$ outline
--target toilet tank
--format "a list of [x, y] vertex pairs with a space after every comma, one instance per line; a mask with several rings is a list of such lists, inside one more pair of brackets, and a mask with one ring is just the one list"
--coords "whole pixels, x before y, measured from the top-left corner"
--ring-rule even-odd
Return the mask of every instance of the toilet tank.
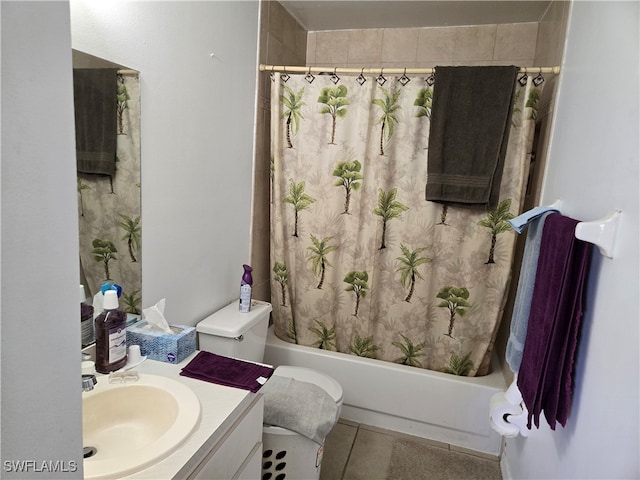
[[198, 336], [199, 350], [206, 351], [217, 354], [257, 362], [263, 361], [266, 338], [270, 314], [272, 308], [271, 303], [253, 300], [251, 304], [251, 310], [246, 313], [240, 313], [238, 300], [235, 301], [205, 318], [196, 325]]

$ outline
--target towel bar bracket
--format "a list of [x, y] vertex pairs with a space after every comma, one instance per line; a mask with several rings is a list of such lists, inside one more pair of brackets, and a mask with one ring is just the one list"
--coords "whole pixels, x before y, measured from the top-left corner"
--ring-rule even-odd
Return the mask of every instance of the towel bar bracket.
[[575, 233], [576, 238], [593, 244], [597, 246], [602, 254], [609, 258], [613, 258], [613, 253], [619, 220], [622, 212], [619, 210], [615, 210], [604, 217], [595, 221], [581, 222], [576, 226]]

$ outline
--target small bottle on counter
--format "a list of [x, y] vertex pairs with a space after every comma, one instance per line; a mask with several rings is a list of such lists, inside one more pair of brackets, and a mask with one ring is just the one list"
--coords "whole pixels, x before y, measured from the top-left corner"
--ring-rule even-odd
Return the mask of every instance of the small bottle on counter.
[[250, 311], [251, 306], [252, 292], [252, 269], [249, 265], [243, 264], [244, 272], [241, 280], [240, 289], [240, 293], [239, 308], [240, 312], [246, 313]]
[[118, 370], [126, 365], [127, 359], [126, 327], [127, 315], [125, 312], [119, 309], [118, 295], [116, 290], [107, 290], [104, 295], [103, 311], [95, 318], [96, 357], [95, 368], [98, 373], [109, 373]]
[[94, 311], [93, 307], [86, 302], [86, 298], [84, 286], [80, 284], [80, 305], [81, 327], [81, 340], [82, 348], [94, 342], [95, 338], [94, 331], [94, 323], [93, 319]]

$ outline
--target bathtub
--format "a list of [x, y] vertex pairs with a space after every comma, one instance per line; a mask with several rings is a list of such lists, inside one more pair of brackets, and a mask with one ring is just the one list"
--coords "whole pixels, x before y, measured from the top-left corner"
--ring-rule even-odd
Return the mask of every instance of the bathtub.
[[501, 437], [490, 427], [489, 406], [491, 396], [507, 388], [497, 360], [493, 362], [493, 370], [491, 374], [481, 377], [462, 377], [371, 359], [292, 344], [275, 337], [272, 326], [268, 329], [264, 362], [275, 366], [290, 365], [311, 368], [325, 373], [336, 379], [342, 385], [344, 398], [341, 418], [352, 421], [434, 440], [499, 457], [501, 450]]

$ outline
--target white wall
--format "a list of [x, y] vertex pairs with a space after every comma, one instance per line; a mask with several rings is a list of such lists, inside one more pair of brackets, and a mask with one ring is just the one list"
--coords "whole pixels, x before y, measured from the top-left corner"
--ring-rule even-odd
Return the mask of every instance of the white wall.
[[[168, 314], [190, 324], [236, 295], [242, 262], [248, 257], [249, 217], [258, 8], [256, 2], [117, 2], [91, 2], [91, 8], [72, 2], [73, 47], [141, 70], [142, 100], [143, 210], [143, 288], [146, 303], [167, 296]], [[73, 138], [71, 59], [67, 2], [1, 2], [2, 41], [2, 191], [1, 298], [2, 460], [81, 460], [78, 322], [64, 320], [77, 318], [77, 228]], [[636, 478], [640, 475], [638, 429], [638, 47], [638, 2], [575, 2], [570, 21], [568, 47], [562, 77], [543, 203], [562, 196], [567, 215], [590, 220], [618, 207], [624, 212], [614, 260], [595, 257], [578, 363], [574, 407], [566, 429], [553, 432], [545, 428], [507, 443], [505, 461], [512, 478]], [[76, 23], [80, 17], [91, 22], [84, 28]]]
[[[168, 317], [177, 323], [192, 324], [237, 295], [243, 262], [248, 261], [259, 3], [255, 1], [229, 2], [80, 2], [63, 0], [54, 2], [1, 2], [2, 68], [2, 159], [1, 328], [1, 477], [56, 478], [56, 474], [42, 470], [42, 461], [60, 462], [59, 469], [82, 463], [81, 420], [78, 236], [71, 47], [141, 70], [143, 189], [143, 294], [147, 305], [166, 296]], [[5, 461], [38, 461], [22, 474], [7, 472]], [[58, 473], [61, 478], [81, 477], [82, 471]]]
[[[2, 63], [2, 131], [1, 196], [2, 233], [1, 248], [1, 402], [2, 478], [81, 478], [82, 457], [80, 363], [80, 337], [78, 299], [78, 232], [76, 206], [75, 151], [69, 8], [68, 2], [3, 2], [1, 6]], [[36, 462], [18, 467], [20, 461]], [[55, 465], [56, 472], [42, 470]]]
[[597, 219], [615, 208], [623, 212], [613, 260], [605, 258], [598, 253], [594, 255], [588, 291], [588, 298], [577, 360], [573, 408], [566, 427], [551, 431], [542, 419], [540, 430], [533, 430], [529, 438], [507, 439], [504, 462], [509, 477], [520, 479], [565, 479], [640, 478], [639, 407], [639, 348], [638, 307], [639, 281], [638, 231], [639, 151], [639, 2], [576, 2], [572, 3], [565, 57], [559, 88], [554, 128], [542, 202], [546, 204], [559, 197], [564, 201], [564, 214], [583, 220]]
[[71, 0], [72, 44], [74, 48], [140, 71], [141, 103], [143, 307], [148, 307], [162, 298], [167, 298], [166, 315], [170, 322], [191, 325], [238, 296], [243, 263], [249, 263], [250, 215], [252, 188], [252, 174], [259, 4], [255, 1], [130, 1], [113, 3], [81, 0]]

